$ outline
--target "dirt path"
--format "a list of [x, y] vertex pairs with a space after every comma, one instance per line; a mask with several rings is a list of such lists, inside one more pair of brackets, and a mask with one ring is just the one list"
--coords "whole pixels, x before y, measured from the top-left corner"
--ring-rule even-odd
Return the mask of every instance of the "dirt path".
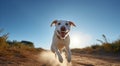
[[[0, 66], [120, 66], [120, 59], [116, 58], [118, 59], [111, 58], [107, 58], [107, 59], [103, 57], [96, 57], [91, 55], [85, 54], [75, 54], [75, 52], [72, 56], [72, 62], [70, 63], [68, 63], [64, 54], [62, 54], [63, 60], [64, 60], [63, 63], [61, 63], [57, 60], [59, 59], [54, 57], [56, 56], [51, 52], [49, 51], [43, 51], [43, 52], [35, 56], [30, 57], [26, 58], [21, 58], [15, 57], [11, 58], [14, 59], [11, 61], [9, 60], [6, 61], [6, 58], [2, 57], [0, 57]], [[17, 61], [12, 61], [14, 60], [16, 60]]]
[[76, 54], [72, 56], [72, 66], [120, 66], [120, 61], [115, 61], [110, 58], [108, 59], [104, 59], [100, 58], [102, 59], [98, 58], [92, 57], [93, 56], [81, 55]]
[[107, 57], [107, 58], [103, 56], [96, 56], [96, 57], [92, 55], [84, 54], [75, 54], [75, 52], [72, 56], [72, 62], [70, 63], [68, 63], [64, 55], [64, 53], [62, 56], [64, 61], [62, 62], [64, 63], [60, 63], [58, 60], [58, 58], [55, 58], [54, 54], [53, 54], [50, 52], [44, 52], [41, 57], [43, 57], [40, 59], [43, 59], [41, 60], [45, 62], [45, 65], [43, 66], [120, 66], [120, 59], [116, 59], [112, 57], [113, 58], [109, 57], [111, 58]]

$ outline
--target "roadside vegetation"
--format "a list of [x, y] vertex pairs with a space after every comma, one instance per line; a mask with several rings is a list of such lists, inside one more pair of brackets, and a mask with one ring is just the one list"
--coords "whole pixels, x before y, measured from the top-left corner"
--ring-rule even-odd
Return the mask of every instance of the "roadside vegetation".
[[24, 62], [28, 60], [29, 57], [30, 59], [34, 58], [34, 55], [36, 55], [42, 51], [44, 50], [40, 48], [35, 48], [34, 45], [34, 43], [29, 41], [23, 40], [25, 41], [19, 41], [15, 40], [11, 41], [12, 40], [7, 40], [8, 38], [9, 33], [2, 34], [3, 30], [1, 28], [0, 31], [0, 64], [7, 64], [18, 63], [19, 65], [20, 62]]
[[120, 54], [120, 39], [118, 39], [112, 42], [109, 42], [104, 34], [102, 35], [103, 39], [97, 39], [97, 41], [101, 43], [97, 44], [94, 44], [91, 46], [85, 48], [79, 49], [72, 49], [73, 52], [80, 53], [85, 53], [92, 54], [105, 55], [115, 56], [119, 56]]

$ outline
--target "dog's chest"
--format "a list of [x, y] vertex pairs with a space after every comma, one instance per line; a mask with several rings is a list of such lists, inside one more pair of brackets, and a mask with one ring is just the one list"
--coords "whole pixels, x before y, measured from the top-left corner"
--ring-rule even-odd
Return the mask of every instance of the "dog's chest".
[[66, 45], [65, 41], [63, 40], [58, 40], [57, 45], [58, 48], [60, 49], [65, 47]]
[[67, 46], [68, 46], [70, 41], [69, 40], [69, 35], [66, 39], [62, 39], [56, 38], [56, 44], [59, 50], [60, 49], [61, 49]]

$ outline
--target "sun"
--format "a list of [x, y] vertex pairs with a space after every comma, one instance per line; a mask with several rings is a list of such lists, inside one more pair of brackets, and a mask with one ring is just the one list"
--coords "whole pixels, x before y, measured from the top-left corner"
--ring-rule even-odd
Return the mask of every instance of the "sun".
[[83, 48], [89, 45], [90, 39], [91, 41], [91, 36], [85, 33], [78, 32], [74, 32], [70, 34], [70, 47], [73, 48]]
[[71, 43], [74, 44], [80, 44], [81, 43], [81, 39], [79, 35], [75, 35], [71, 36]]
[[71, 34], [70, 39], [71, 47], [77, 47], [81, 44], [82, 40], [81, 42], [81, 36], [79, 34], [75, 33], [73, 34]]

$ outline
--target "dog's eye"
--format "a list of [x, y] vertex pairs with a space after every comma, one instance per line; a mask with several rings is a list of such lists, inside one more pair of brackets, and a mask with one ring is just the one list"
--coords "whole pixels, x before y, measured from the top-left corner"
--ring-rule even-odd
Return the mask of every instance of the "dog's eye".
[[64, 24], [67, 26], [68, 26], [68, 23]]
[[58, 23], [58, 25], [61, 25], [61, 23]]

